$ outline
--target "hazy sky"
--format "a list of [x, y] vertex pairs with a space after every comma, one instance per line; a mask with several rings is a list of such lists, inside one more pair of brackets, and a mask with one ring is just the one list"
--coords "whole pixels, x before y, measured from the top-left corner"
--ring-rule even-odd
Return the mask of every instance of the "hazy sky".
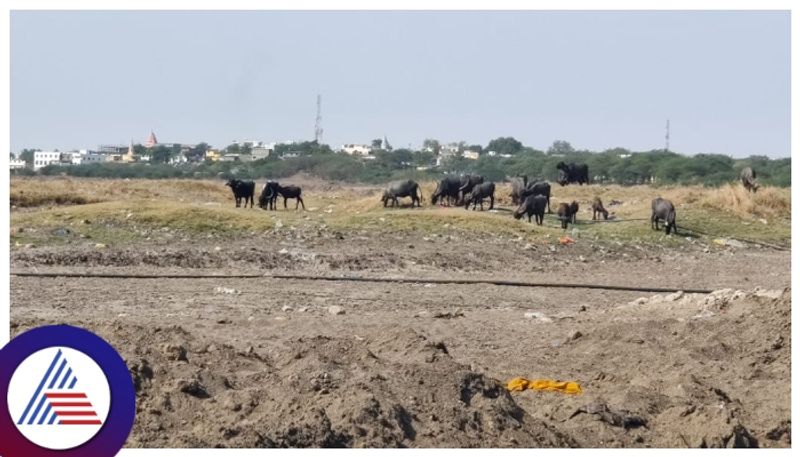
[[343, 143], [366, 143], [385, 134], [394, 147], [419, 146], [425, 138], [483, 144], [498, 136], [513, 136], [527, 145], [545, 150], [557, 138], [571, 142], [574, 147], [596, 150], [619, 146], [635, 150], [663, 149], [666, 118], [671, 122], [671, 150], [687, 154], [722, 153], [739, 157], [758, 153], [780, 158], [790, 155], [790, 16], [788, 12], [343, 12], [11, 12], [11, 148], [94, 148], [101, 143], [144, 142], [152, 128], [161, 142], [206, 142], [223, 147], [236, 139], [313, 140], [317, 93], [322, 94], [323, 141], [337, 148]]

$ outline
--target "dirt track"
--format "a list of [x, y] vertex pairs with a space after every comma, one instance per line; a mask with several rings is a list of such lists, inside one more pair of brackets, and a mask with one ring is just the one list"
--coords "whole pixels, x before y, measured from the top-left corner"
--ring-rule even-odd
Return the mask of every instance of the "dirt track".
[[[636, 301], [643, 294], [597, 290], [516, 288], [484, 285], [374, 284], [269, 279], [135, 280], [12, 277], [12, 334], [45, 323], [69, 323], [94, 329], [116, 346], [127, 360], [137, 382], [139, 413], [129, 447], [390, 446], [634, 447], [739, 446], [785, 447], [790, 445], [790, 300], [788, 292], [734, 293]], [[724, 289], [782, 289], [790, 285], [790, 253], [759, 249], [707, 248], [690, 244], [675, 250], [580, 240], [572, 246], [545, 244], [522, 247], [516, 239], [468, 239], [458, 234], [433, 236], [390, 234], [378, 241], [359, 233], [314, 235], [290, 233], [280, 238], [219, 243], [178, 243], [99, 250], [74, 246], [14, 251], [11, 269], [38, 271], [186, 272], [186, 266], [202, 272], [302, 271], [308, 273], [517, 279]], [[530, 391], [508, 394], [503, 383], [516, 376], [580, 381], [583, 395]], [[600, 414], [576, 413], [580, 407], [595, 412], [600, 404], [644, 418], [647, 425], [627, 428], [599, 420]]]

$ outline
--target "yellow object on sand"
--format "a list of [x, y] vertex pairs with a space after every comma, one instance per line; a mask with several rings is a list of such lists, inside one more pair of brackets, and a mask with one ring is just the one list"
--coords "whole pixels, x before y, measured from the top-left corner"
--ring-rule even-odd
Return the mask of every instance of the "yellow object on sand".
[[582, 393], [581, 387], [577, 382], [571, 381], [559, 381], [544, 379], [536, 379], [530, 380], [519, 377], [508, 381], [507, 388], [510, 391], [523, 391], [527, 389], [554, 391], [570, 394], [578, 394]]
[[566, 245], [575, 243], [575, 240], [568, 236], [563, 236], [559, 238], [559, 243], [562, 245]]

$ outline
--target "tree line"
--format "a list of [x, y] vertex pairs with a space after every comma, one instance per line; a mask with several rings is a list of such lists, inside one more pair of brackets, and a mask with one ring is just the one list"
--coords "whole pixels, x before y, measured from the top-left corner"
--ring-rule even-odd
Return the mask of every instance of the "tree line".
[[[374, 158], [369, 160], [334, 152], [328, 145], [311, 142], [277, 145], [271, 157], [250, 162], [215, 162], [202, 160], [208, 144], [200, 143], [191, 152], [190, 163], [172, 166], [164, 164], [176, 151], [151, 150], [151, 164], [135, 164], [96, 163], [64, 167], [52, 166], [39, 170], [42, 175], [65, 174], [75, 176], [121, 178], [187, 178], [234, 177], [256, 179], [281, 179], [302, 171], [325, 179], [349, 182], [380, 183], [395, 179], [413, 178], [419, 180], [438, 179], [446, 174], [475, 173], [497, 182], [518, 175], [553, 181], [557, 178], [556, 164], [561, 161], [587, 164], [593, 182], [627, 185], [642, 184], [666, 185], [671, 184], [696, 184], [714, 186], [737, 180], [742, 168], [749, 166], [755, 169], [762, 185], [791, 186], [791, 158], [771, 159], [765, 156], [752, 156], [738, 160], [722, 154], [700, 154], [688, 156], [665, 150], [635, 151], [619, 148], [602, 151], [575, 150], [567, 141], [556, 141], [545, 151], [527, 147], [511, 136], [492, 139], [486, 146], [461, 143], [448, 145], [451, 150], [479, 152], [478, 160], [464, 158], [458, 154], [444, 155], [442, 145], [436, 140], [426, 139], [421, 150], [401, 149], [372, 151]], [[236, 145], [230, 145], [225, 152], [232, 152]], [[235, 151], [241, 154], [250, 152], [242, 148]], [[435, 166], [438, 157], [440, 164]]]

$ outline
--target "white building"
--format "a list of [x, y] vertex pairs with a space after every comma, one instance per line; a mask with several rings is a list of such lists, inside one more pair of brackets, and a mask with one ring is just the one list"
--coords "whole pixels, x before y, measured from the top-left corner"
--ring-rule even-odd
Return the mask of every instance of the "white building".
[[26, 162], [23, 160], [16, 158], [14, 159], [10, 159], [9, 164], [10, 170], [14, 170], [27, 168], [26, 167]]
[[470, 150], [467, 150], [463, 151], [462, 156], [467, 159], [474, 160], [478, 160], [480, 156], [479, 152], [477, 151]]
[[262, 146], [253, 147], [251, 150], [252, 159], [255, 160], [266, 159], [271, 155], [275, 148], [264, 145], [260, 145]]
[[341, 151], [346, 153], [349, 155], [367, 156], [371, 155], [372, 149], [371, 145], [361, 144], [345, 144], [341, 146]]
[[93, 163], [101, 163], [106, 161], [108, 157], [107, 155], [94, 151], [83, 149], [72, 155], [72, 164], [78, 165], [82, 164]]
[[36, 171], [42, 168], [52, 164], [59, 164], [61, 159], [61, 153], [57, 151], [36, 151], [34, 154], [33, 170]]

